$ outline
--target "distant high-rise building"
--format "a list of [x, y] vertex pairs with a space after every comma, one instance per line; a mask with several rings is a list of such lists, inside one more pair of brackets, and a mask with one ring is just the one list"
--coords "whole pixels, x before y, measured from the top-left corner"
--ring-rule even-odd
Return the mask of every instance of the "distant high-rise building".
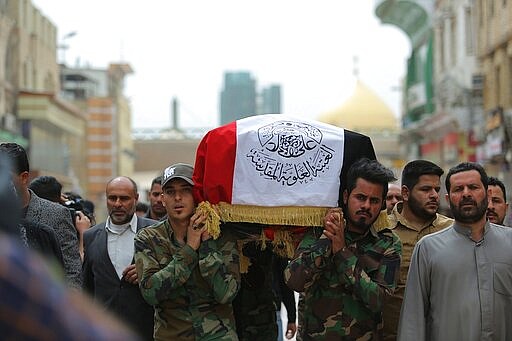
[[261, 107], [260, 114], [281, 114], [281, 87], [278, 85], [272, 85], [262, 89], [261, 97]]
[[221, 93], [220, 110], [221, 115], [220, 116], [221, 125], [246, 117], [256, 114], [256, 96], [256, 81], [249, 72], [226, 72], [224, 76], [224, 86]]

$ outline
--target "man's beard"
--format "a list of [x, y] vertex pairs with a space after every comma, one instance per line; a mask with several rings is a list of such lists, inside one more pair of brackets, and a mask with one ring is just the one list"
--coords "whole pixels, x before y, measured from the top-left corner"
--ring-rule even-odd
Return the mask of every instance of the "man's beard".
[[[480, 203], [476, 203], [476, 201], [472, 199], [466, 199], [461, 200], [457, 208], [450, 199], [450, 207], [455, 220], [462, 223], [474, 223], [480, 220], [486, 213], [488, 205], [488, 200], [487, 195]], [[460, 208], [463, 204], [472, 203], [476, 205], [476, 210], [466, 211]]]
[[[432, 213], [423, 208], [421, 202], [417, 200], [416, 199], [413, 195], [410, 195], [407, 203], [409, 208], [414, 215], [422, 219], [427, 220], [433, 220], [436, 216], [436, 212]], [[439, 206], [439, 202], [436, 202], [438, 206]]]
[[361, 218], [357, 221], [352, 219], [349, 214], [348, 216], [347, 214], [347, 219], [350, 223], [350, 225], [351, 225], [362, 231], [367, 231], [373, 223], [374, 223], [378, 216], [375, 217], [371, 216], [365, 219], [366, 218]]

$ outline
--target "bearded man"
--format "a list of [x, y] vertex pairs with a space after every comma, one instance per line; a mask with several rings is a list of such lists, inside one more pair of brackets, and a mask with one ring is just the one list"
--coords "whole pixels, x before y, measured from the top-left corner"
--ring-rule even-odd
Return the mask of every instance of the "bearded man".
[[455, 221], [450, 227], [438, 232], [424, 237], [416, 244], [411, 261], [398, 330], [398, 340], [435, 340], [439, 341], [458, 340], [476, 341], [481, 340], [508, 340], [512, 334], [512, 312], [510, 308], [510, 299], [512, 295], [512, 229], [488, 222], [486, 216], [489, 194], [487, 174], [481, 165], [474, 163], [462, 163], [450, 169], [445, 182], [447, 191], [446, 198], [450, 205]]
[[303, 341], [366, 340], [382, 340], [382, 306], [396, 286], [400, 267], [401, 245], [399, 238], [387, 228], [376, 233], [373, 225], [378, 217], [386, 197], [389, 182], [396, 180], [391, 170], [387, 169], [376, 160], [360, 159], [351, 166], [347, 174], [346, 188], [343, 193], [343, 208], [332, 208], [325, 215], [323, 228], [309, 230], [301, 241], [293, 259], [285, 270], [285, 282], [293, 290], [304, 293], [304, 305], [301, 329], [300, 333]]
[[444, 172], [439, 166], [432, 162], [425, 160], [415, 160], [406, 164], [402, 172], [401, 189], [402, 201], [396, 204], [388, 217], [391, 225], [382, 227], [388, 227], [399, 236], [402, 243], [402, 261], [400, 265], [400, 276], [397, 287], [390, 300], [384, 306], [383, 312], [384, 320], [384, 330], [383, 334], [385, 340], [396, 340], [396, 335], [405, 288], [412, 252], [417, 241], [428, 234], [439, 231], [451, 225], [453, 220], [438, 213], [439, 205], [439, 192], [441, 188], [441, 176]]

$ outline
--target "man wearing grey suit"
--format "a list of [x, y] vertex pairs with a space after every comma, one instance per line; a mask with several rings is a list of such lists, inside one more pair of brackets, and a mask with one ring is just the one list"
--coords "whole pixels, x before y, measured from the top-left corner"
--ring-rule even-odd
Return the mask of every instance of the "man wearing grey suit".
[[27, 154], [23, 147], [15, 143], [2, 143], [0, 146], [0, 152], [10, 158], [12, 166], [12, 179], [14, 184], [23, 209], [22, 215], [28, 221], [45, 224], [51, 227], [55, 232], [61, 248], [64, 262], [64, 268], [68, 284], [73, 287], [80, 288], [81, 284], [80, 271], [81, 273], [81, 260], [79, 254], [78, 238], [68, 209], [63, 206], [45, 199], [40, 198], [28, 188], [29, 180], [29, 164]]
[[134, 254], [134, 238], [138, 230], [155, 223], [156, 221], [137, 216], [135, 212], [138, 196], [137, 185], [133, 180], [127, 177], [118, 177], [109, 181], [106, 187], [106, 196], [108, 215], [107, 221], [96, 225], [85, 232], [83, 237], [84, 243], [84, 260], [82, 272], [83, 286], [84, 290], [89, 293], [101, 304], [116, 315], [136, 331], [143, 340], [153, 340], [153, 308], [144, 301], [138, 286], [138, 280], [133, 258]]

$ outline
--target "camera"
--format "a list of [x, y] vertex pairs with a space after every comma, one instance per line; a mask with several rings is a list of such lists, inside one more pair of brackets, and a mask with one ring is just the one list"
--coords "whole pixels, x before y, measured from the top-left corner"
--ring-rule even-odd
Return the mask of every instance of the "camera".
[[70, 212], [73, 225], [76, 225], [75, 218], [75, 217], [79, 215], [78, 212], [81, 211], [83, 212], [83, 206], [81, 203], [81, 199], [69, 199], [62, 203]]
[[76, 211], [85, 211], [81, 202], [83, 200], [76, 198], [78, 199], [69, 199], [64, 202], [63, 205], [69, 209], [74, 211], [76, 216]]
[[94, 217], [94, 213], [92, 212], [86, 207], [85, 202], [82, 198], [78, 197], [74, 197], [68, 196], [67, 200], [66, 201], [62, 203], [70, 212], [73, 223], [75, 225], [76, 223], [75, 218], [80, 214], [77, 212], [82, 212], [84, 215], [88, 217], [92, 224], [96, 223], [95, 222]]

